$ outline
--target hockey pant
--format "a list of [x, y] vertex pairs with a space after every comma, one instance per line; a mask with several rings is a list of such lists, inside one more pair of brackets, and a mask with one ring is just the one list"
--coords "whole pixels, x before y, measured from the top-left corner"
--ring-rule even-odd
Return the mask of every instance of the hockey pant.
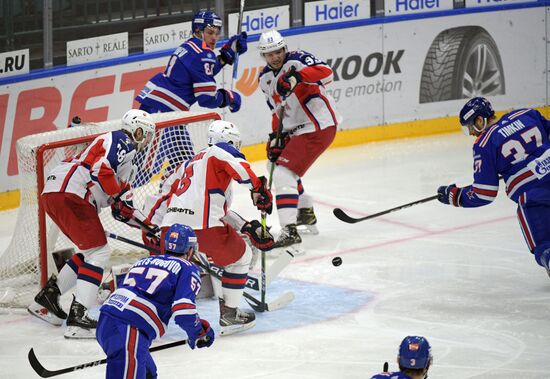
[[98, 342], [107, 356], [106, 379], [150, 379], [157, 378], [157, 369], [149, 350], [152, 342], [145, 333], [133, 326], [112, 317], [102, 312], [100, 314], [96, 335]]
[[550, 190], [536, 188], [523, 193], [518, 200], [517, 216], [523, 234], [530, 251], [534, 254], [535, 259], [538, 264], [546, 268], [550, 268], [550, 196]]
[[197, 236], [200, 252], [205, 254], [209, 258], [217, 265], [224, 268], [222, 279], [222, 291], [225, 304], [229, 307], [235, 308], [239, 305], [246, 282], [252, 255], [251, 249], [233, 228], [226, 224], [224, 226], [195, 231]]
[[88, 202], [72, 193], [47, 193], [42, 195], [42, 200], [46, 212], [64, 234], [76, 245], [80, 252], [74, 255], [61, 270], [57, 279], [57, 284], [62, 295], [76, 286], [76, 300], [87, 308], [94, 306], [97, 302], [97, 291], [103, 276], [103, 271], [109, 260], [111, 251], [106, 239], [105, 233], [95, 208]]

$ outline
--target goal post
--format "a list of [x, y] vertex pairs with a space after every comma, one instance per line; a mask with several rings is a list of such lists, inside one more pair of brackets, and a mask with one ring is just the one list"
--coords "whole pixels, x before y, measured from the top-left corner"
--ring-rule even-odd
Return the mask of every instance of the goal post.
[[[95, 123], [84, 123], [79, 126], [32, 135], [19, 139], [16, 144], [18, 162], [21, 200], [14, 233], [11, 241], [4, 253], [0, 252], [0, 307], [26, 307], [52, 272], [57, 272], [51, 256], [51, 252], [75, 247], [46, 215], [40, 198], [48, 173], [63, 160], [72, 157], [87, 147], [98, 135], [121, 128], [121, 119]], [[213, 121], [221, 118], [217, 112], [165, 112], [151, 115], [156, 127], [155, 137], [144, 152], [136, 154], [134, 162], [139, 169], [134, 183], [135, 187], [133, 199], [135, 209], [141, 209], [147, 197], [158, 193], [162, 177], [170, 174], [177, 164], [188, 159], [207, 146], [207, 135], [208, 125]], [[110, 209], [103, 209], [100, 213], [100, 218], [105, 230], [137, 240], [141, 240], [141, 231], [113, 219]], [[126, 245], [119, 242], [110, 240], [113, 264], [136, 259], [145, 252], [133, 250]]]

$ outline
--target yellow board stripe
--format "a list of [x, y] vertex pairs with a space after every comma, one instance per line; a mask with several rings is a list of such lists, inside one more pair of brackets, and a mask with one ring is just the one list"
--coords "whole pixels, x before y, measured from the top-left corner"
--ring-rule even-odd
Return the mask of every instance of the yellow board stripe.
[[[426, 120], [422, 120], [384, 125], [348, 130], [339, 131], [336, 136], [335, 141], [332, 143], [331, 148], [343, 147], [363, 144], [371, 142], [389, 140], [403, 138], [409, 138], [426, 136], [445, 133], [460, 132], [460, 127], [457, 116], [441, 118]], [[245, 155], [248, 161], [257, 161], [266, 159], [265, 143], [242, 147], [242, 151]], [[14, 208], [19, 206], [20, 197], [18, 190], [0, 193], [0, 211]], [[537, 108], [541, 112], [545, 118], [550, 119], [550, 106]], [[497, 116], [499, 116], [509, 111], [497, 112]]]

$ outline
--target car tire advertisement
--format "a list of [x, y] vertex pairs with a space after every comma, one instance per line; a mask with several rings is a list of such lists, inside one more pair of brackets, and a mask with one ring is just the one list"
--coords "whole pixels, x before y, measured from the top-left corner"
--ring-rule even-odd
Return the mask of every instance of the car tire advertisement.
[[[540, 6], [473, 12], [446, 11], [423, 16], [370, 19], [368, 24], [360, 20], [349, 23], [300, 28], [282, 31], [290, 50], [303, 49], [333, 67], [334, 79], [327, 87], [344, 119], [339, 130], [353, 129], [423, 120], [430, 120], [456, 116], [466, 99], [473, 96], [487, 96], [498, 111], [519, 107], [539, 107], [548, 105], [548, 65], [550, 54], [547, 42], [550, 29], [547, 20], [548, 8]], [[110, 64], [56, 71], [57, 75], [30, 75], [17, 80], [0, 82], [0, 133], [3, 137], [0, 152], [0, 191], [18, 189], [15, 141], [22, 136], [66, 127], [74, 115], [79, 115], [84, 122], [95, 122], [119, 118], [130, 108], [140, 106], [132, 100], [154, 74], [163, 70], [169, 58], [170, 50], [164, 55], [158, 53], [122, 59], [122, 64]], [[248, 52], [240, 57], [237, 78], [233, 88], [242, 94], [242, 110], [234, 114], [217, 108], [224, 118], [237, 124], [241, 130], [244, 144], [255, 144], [265, 141], [271, 129], [271, 115], [258, 84], [258, 76], [265, 63], [257, 49], [258, 36], [250, 36]], [[228, 67], [216, 77], [218, 87], [230, 88], [232, 67]], [[410, 127], [422, 128], [421, 122]], [[192, 111], [202, 110], [194, 104]]]

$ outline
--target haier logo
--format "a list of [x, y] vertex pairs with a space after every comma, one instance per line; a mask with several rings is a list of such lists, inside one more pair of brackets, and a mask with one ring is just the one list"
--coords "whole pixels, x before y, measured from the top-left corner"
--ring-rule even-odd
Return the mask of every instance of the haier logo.
[[438, 11], [438, 10], [453, 9], [453, 1], [427, 0], [394, 0], [392, 1], [386, 2], [387, 6], [386, 15], [407, 14], [419, 12]]
[[369, 18], [370, 16], [370, 6], [368, 0], [357, 0], [353, 1], [339, 0], [328, 0], [324, 1], [319, 1], [309, 2], [304, 4], [305, 21], [305, 25], [313, 25], [347, 21], [351, 20]]
[[253, 17], [249, 16], [243, 17], [243, 21], [242, 26], [243, 30], [251, 32], [257, 32], [264, 29], [271, 29], [279, 27], [278, 20], [279, 22], [279, 15], [272, 16], [270, 15], [266, 15], [262, 12], [259, 17]]
[[[288, 29], [290, 16], [289, 9], [289, 5], [285, 6], [254, 10], [256, 11], [247, 11], [243, 13], [242, 30], [250, 34], [260, 33], [274, 29]], [[235, 34], [238, 28], [238, 13], [228, 15], [228, 32], [230, 35]]]

